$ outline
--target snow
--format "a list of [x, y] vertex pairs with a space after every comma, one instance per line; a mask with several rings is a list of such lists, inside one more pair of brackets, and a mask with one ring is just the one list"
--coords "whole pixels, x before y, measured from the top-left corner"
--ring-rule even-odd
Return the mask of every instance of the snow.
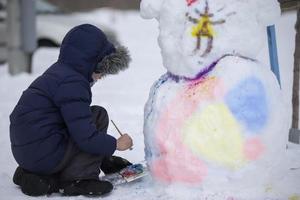
[[[93, 104], [102, 105], [107, 109], [111, 119], [113, 119], [122, 131], [129, 133], [134, 138], [134, 150], [123, 152], [117, 154], [127, 158], [133, 162], [138, 162], [144, 160], [144, 147], [143, 124], [144, 105], [147, 100], [151, 86], [165, 71], [163, 67], [160, 51], [157, 43], [158, 29], [158, 24], [154, 21], [142, 20], [138, 12], [126, 12], [107, 10], [97, 10], [90, 13], [89, 18], [110, 27], [115, 30], [122, 43], [129, 48], [133, 59], [130, 69], [116, 76], [108, 77], [103, 80], [98, 82], [93, 88]], [[0, 66], [0, 94], [1, 98], [0, 105], [0, 143], [1, 147], [0, 156], [0, 199], [20, 200], [21, 199], [37, 199], [25, 196], [12, 182], [12, 175], [17, 165], [14, 160], [10, 150], [9, 133], [9, 115], [19, 98], [23, 90], [50, 65], [57, 60], [58, 53], [58, 49], [48, 49], [44, 48], [37, 51], [34, 56], [34, 71], [32, 75], [24, 74], [13, 77], [8, 74], [8, 69], [7, 65]], [[283, 89], [284, 95], [289, 106], [286, 111], [291, 117], [291, 94], [294, 40], [295, 32], [293, 28], [296, 16], [295, 12], [285, 14], [276, 23], [278, 30], [278, 41]], [[149, 200], [184, 199], [201, 198], [192, 192], [188, 195], [180, 191], [176, 191], [174, 186], [168, 187], [154, 183], [149, 177], [141, 181], [118, 187], [109, 196], [103, 198], [116, 200], [121, 199], [145, 199]], [[267, 44], [265, 43], [260, 56], [264, 61], [268, 65], [268, 59]], [[56, 194], [50, 196], [50, 199], [56, 200], [61, 199], [88, 199], [85, 197], [61, 197]], [[110, 123], [109, 132], [116, 137], [119, 135]], [[293, 146], [295, 152], [293, 159], [296, 159], [299, 154], [297, 145]], [[49, 199], [45, 197], [40, 197], [38, 199]], [[188, 191], [193, 191], [190, 187]], [[205, 195], [205, 189], [202, 194]], [[300, 166], [294, 165], [295, 168]]]

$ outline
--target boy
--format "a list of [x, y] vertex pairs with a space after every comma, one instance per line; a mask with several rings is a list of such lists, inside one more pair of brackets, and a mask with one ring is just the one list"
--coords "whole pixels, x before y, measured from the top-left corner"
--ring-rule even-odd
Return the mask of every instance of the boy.
[[112, 155], [116, 150], [123, 151], [132, 147], [132, 139], [126, 134], [117, 139], [107, 134], [107, 129], [109, 120], [106, 110], [99, 106], [91, 106], [91, 85], [106, 74], [115, 74], [127, 68], [130, 58], [127, 49], [123, 47], [116, 48], [107, 39], [104, 33], [94, 25], [84, 24], [74, 28], [67, 33], [62, 43], [58, 60], [29, 86], [23, 93], [19, 101], [10, 116], [10, 132], [11, 146], [14, 157], [19, 165], [13, 177], [14, 183], [20, 186], [23, 193], [32, 196], [46, 195], [60, 190], [65, 195], [102, 195], [110, 192], [113, 187], [111, 183], [99, 180], [100, 169], [106, 174], [115, 172], [131, 164], [126, 160]]

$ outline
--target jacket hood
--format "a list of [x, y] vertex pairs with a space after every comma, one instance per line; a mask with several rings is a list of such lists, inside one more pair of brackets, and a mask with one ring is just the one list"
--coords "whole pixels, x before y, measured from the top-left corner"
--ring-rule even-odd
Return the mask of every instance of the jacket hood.
[[84, 24], [75, 27], [68, 32], [64, 38], [60, 49], [60, 53], [58, 61], [66, 64], [81, 74], [90, 82], [92, 82], [92, 74], [95, 70], [97, 65], [104, 57], [116, 52], [114, 45], [108, 41], [104, 33], [98, 28], [92, 25], [88, 24]]

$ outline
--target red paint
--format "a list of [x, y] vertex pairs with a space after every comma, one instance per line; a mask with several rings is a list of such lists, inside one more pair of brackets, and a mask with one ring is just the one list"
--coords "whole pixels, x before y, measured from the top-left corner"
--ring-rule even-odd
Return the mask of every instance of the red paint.
[[265, 150], [265, 148], [263, 144], [262, 143], [259, 138], [257, 138], [247, 139], [244, 145], [244, 153], [245, 157], [249, 160], [256, 160], [262, 155]]
[[188, 5], [189, 6], [190, 6], [194, 3], [198, 1], [199, 0], [186, 0]]
[[151, 166], [151, 170], [155, 178], [163, 182], [168, 183], [172, 183], [176, 182], [190, 184], [199, 184], [204, 180], [207, 175], [207, 168], [205, 164], [195, 156], [186, 152], [185, 151], [184, 155], [175, 153], [166, 155], [167, 156], [162, 156], [158, 159], [153, 162]]

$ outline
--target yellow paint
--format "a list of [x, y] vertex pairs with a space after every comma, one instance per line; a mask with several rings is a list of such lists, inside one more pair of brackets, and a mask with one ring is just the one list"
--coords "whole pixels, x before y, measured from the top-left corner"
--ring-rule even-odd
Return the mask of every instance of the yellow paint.
[[273, 188], [272, 190], [272, 186], [267, 186], [265, 190], [265, 192], [269, 193], [272, 192]]
[[203, 16], [199, 21], [197, 25], [192, 27], [192, 35], [193, 37], [197, 37], [199, 34], [202, 37], [213, 37], [215, 34], [212, 24], [210, 20], [209, 16]]
[[300, 200], [300, 196], [296, 195], [292, 195], [294, 196], [289, 197], [289, 200]]
[[238, 124], [225, 104], [221, 104], [210, 105], [205, 108], [201, 113], [190, 118], [185, 124], [183, 130], [183, 134], [184, 142], [187, 146], [191, 148], [193, 152], [200, 156], [205, 158], [210, 161], [216, 162], [224, 166], [234, 169], [240, 168], [245, 162], [243, 154], [243, 139], [241, 135], [240, 129]]

